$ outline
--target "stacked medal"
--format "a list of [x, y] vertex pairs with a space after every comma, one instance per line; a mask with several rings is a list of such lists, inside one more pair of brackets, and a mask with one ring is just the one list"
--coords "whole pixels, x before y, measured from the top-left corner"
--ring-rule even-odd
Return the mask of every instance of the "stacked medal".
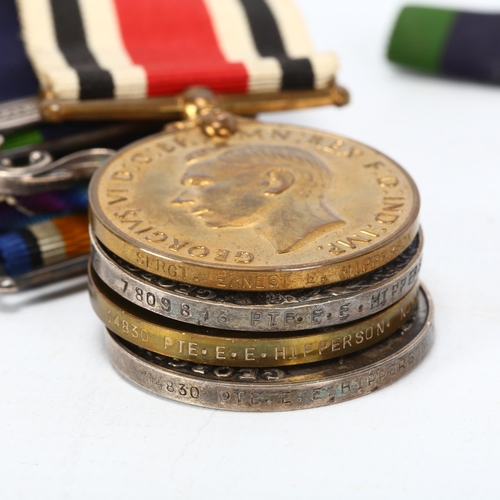
[[106, 343], [112, 363], [123, 375], [146, 389], [175, 400], [206, 407], [245, 411], [276, 411], [315, 407], [345, 401], [371, 392], [400, 378], [418, 364], [431, 345], [432, 304], [418, 280], [424, 239], [418, 225], [419, 196], [412, 178], [394, 161], [367, 146], [332, 134], [289, 126], [267, 124], [237, 117], [216, 108], [201, 110], [191, 119], [170, 126], [163, 132], [125, 148], [92, 178], [90, 193], [92, 256], [90, 270], [91, 299], [95, 311], [106, 327]]

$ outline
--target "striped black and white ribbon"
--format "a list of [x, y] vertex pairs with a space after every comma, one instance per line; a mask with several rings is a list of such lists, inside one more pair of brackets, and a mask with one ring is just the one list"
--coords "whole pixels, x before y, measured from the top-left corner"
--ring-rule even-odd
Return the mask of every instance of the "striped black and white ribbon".
[[36, 0], [17, 0], [26, 49], [44, 90], [61, 99], [138, 98], [177, 94], [191, 85], [204, 85], [216, 92], [269, 92], [282, 90], [324, 88], [332, 82], [337, 68], [337, 59], [333, 53], [317, 53], [313, 49], [304, 23], [292, 0]]

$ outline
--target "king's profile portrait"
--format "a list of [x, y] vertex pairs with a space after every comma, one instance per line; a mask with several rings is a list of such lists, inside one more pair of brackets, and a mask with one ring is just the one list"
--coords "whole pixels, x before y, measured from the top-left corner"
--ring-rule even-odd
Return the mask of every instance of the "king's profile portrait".
[[264, 145], [245, 145], [195, 152], [186, 159], [186, 170], [181, 179], [180, 193], [170, 200], [174, 204], [186, 206], [191, 214], [201, 219], [208, 227], [217, 228], [248, 227], [270, 242], [278, 254], [290, 253], [313, 242], [319, 237], [345, 224], [330, 207], [334, 178], [326, 164], [318, 157], [307, 150], [286, 146]]

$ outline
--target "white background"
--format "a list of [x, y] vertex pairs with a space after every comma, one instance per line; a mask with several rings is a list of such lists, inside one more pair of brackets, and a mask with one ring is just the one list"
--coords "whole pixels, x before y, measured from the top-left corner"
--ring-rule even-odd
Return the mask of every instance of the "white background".
[[[414, 176], [422, 196], [421, 219], [427, 241], [422, 276], [435, 300], [437, 340], [430, 354], [416, 370], [392, 386], [352, 402], [313, 410], [268, 414], [241, 414], [192, 407], [158, 398], [123, 380], [112, 368], [104, 351], [101, 325], [90, 308], [83, 280], [1, 299], [0, 402], [0, 498], [239, 498], [339, 498], [346, 499], [499, 498], [500, 432], [500, 315], [499, 311], [500, 189], [500, 87], [447, 80], [400, 70], [384, 60], [386, 42], [401, 1], [382, 0], [328, 1], [298, 0], [319, 50], [336, 49], [343, 61], [339, 79], [352, 92], [352, 104], [341, 110], [331, 108], [264, 116], [265, 121], [280, 121], [329, 130], [368, 143], [397, 160]], [[440, 5], [500, 9], [497, 1], [439, 1]]]

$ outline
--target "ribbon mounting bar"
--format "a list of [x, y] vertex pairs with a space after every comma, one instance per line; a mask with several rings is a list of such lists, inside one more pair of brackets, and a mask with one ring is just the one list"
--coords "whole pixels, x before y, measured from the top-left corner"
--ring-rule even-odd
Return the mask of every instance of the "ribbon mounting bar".
[[[100, 99], [80, 101], [56, 99], [49, 96], [41, 100], [39, 105], [41, 114], [46, 121], [55, 122], [70, 120], [160, 120], [171, 121], [185, 118], [185, 105], [184, 94], [177, 96], [141, 99]], [[245, 94], [221, 94], [216, 97], [217, 106], [229, 112], [239, 115], [254, 115], [260, 112], [280, 111], [330, 105], [343, 106], [349, 103], [349, 92], [336, 84], [323, 89], [307, 90], [295, 90], [263, 93]]]

